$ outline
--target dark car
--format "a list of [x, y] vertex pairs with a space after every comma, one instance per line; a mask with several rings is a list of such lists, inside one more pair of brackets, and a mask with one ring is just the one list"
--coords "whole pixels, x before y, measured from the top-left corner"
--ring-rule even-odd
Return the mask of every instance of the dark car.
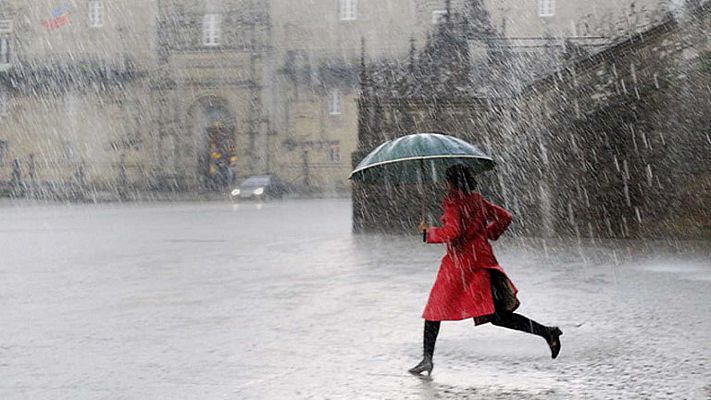
[[232, 198], [244, 200], [249, 199], [258, 200], [262, 200], [278, 198], [282, 198], [286, 190], [284, 183], [282, 182], [276, 177], [272, 175], [251, 176], [241, 183], [238, 188], [234, 189], [231, 193]]

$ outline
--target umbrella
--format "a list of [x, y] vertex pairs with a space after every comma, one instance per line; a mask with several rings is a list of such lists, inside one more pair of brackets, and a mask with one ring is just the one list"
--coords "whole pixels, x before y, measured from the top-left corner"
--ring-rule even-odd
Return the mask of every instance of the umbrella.
[[448, 168], [457, 164], [463, 164], [469, 167], [476, 174], [493, 169], [495, 164], [491, 157], [484, 153], [475, 146], [463, 140], [448, 135], [437, 133], [418, 133], [397, 138], [383, 143], [365, 157], [352, 172], [349, 178], [353, 181], [374, 184], [418, 183], [422, 197], [422, 212], [424, 221], [425, 198], [422, 186], [424, 182], [438, 182], [444, 180], [445, 173]]

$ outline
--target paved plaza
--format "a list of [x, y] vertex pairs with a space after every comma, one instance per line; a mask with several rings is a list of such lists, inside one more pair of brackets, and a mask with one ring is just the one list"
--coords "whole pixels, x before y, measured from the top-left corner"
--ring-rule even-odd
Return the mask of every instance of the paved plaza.
[[82, 205], [0, 204], [0, 399], [394, 399], [709, 399], [711, 392], [711, 254], [708, 243], [668, 242], [571, 241], [504, 238], [494, 246], [501, 263], [520, 289], [521, 313], [543, 323], [561, 326], [563, 348], [559, 358], [551, 361], [546, 343], [539, 338], [491, 326], [475, 327], [471, 321], [443, 323], [438, 343], [432, 379], [416, 378], [405, 372], [421, 358], [422, 311], [444, 250], [440, 245], [423, 245], [419, 236], [352, 235], [349, 200], [295, 200], [262, 204], [176, 203]]

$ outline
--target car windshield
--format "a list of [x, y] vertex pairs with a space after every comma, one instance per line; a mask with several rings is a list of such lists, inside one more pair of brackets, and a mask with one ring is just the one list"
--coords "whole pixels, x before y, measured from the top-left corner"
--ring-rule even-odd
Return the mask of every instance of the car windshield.
[[266, 186], [268, 185], [270, 181], [270, 177], [268, 176], [257, 176], [255, 177], [251, 177], [244, 181], [240, 186], [243, 187], [261, 187]]

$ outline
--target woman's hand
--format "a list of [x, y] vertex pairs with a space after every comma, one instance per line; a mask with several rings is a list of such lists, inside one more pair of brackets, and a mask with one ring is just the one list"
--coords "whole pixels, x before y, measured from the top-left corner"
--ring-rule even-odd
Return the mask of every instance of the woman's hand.
[[419, 224], [419, 230], [421, 233], [425, 233], [430, 229], [430, 225], [424, 221]]

